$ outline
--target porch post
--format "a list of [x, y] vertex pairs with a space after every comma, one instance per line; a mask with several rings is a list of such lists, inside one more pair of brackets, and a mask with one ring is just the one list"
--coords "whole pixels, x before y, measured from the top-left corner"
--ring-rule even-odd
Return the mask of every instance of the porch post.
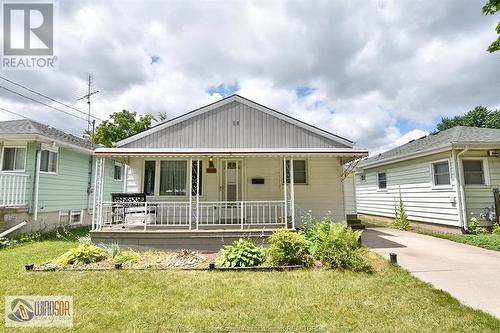
[[198, 158], [196, 163], [197, 167], [196, 178], [196, 220], [196, 228], [198, 231], [199, 219], [199, 206], [200, 182], [200, 161]]
[[38, 219], [38, 215], [39, 187], [40, 177], [41, 151], [41, 147], [38, 147], [36, 157], [35, 183], [34, 204], [34, 220], [37, 221]]
[[283, 178], [284, 196], [284, 218], [285, 228], [287, 228], [287, 216], [288, 212], [287, 198], [287, 178], [286, 161], [286, 157], [284, 157], [283, 162], [283, 174], [284, 180]]
[[188, 168], [189, 172], [188, 178], [189, 180], [189, 223], [189, 230], [193, 229], [192, 228], [192, 176], [193, 164], [193, 160], [191, 157], [189, 163], [190, 163], [190, 167]]
[[294, 187], [294, 175], [293, 158], [291, 158], [290, 161], [290, 186], [291, 204], [291, 208], [290, 206], [291, 213], [291, 217], [292, 229], [295, 229], [295, 206]]
[[96, 226], [97, 221], [96, 216], [96, 199], [97, 187], [98, 163], [97, 164], [98, 159], [96, 156], [95, 160], [94, 177], [93, 196], [92, 215], [92, 230], [96, 230], [97, 229]]
[[100, 172], [99, 176], [100, 184], [99, 194], [98, 198], [99, 202], [99, 207], [98, 224], [98, 228], [101, 229], [102, 228], [103, 212], [102, 214], [103, 204], [104, 183], [105, 181], [105, 158], [101, 157], [100, 160]]

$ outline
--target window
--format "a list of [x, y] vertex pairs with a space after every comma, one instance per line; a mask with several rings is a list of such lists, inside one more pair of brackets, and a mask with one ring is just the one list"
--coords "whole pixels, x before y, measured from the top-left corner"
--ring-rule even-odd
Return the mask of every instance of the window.
[[387, 180], [386, 173], [384, 172], [382, 173], [378, 173], [378, 188], [381, 189], [386, 189], [387, 187]]
[[26, 148], [4, 147], [3, 154], [2, 170], [7, 171], [23, 171], [25, 162], [26, 154]]
[[144, 176], [143, 192], [147, 194], [148, 195], [154, 195], [155, 183], [155, 179], [156, 161], [145, 161]]
[[[307, 184], [307, 179], [306, 160], [293, 160], [293, 172], [294, 184]], [[287, 183], [290, 183], [290, 161], [286, 160], [286, 177]]]
[[[197, 195], [197, 171], [198, 173], [197, 161], [192, 161], [192, 168], [191, 170], [192, 174], [191, 183], [192, 195]], [[201, 159], [199, 162], [199, 173], [200, 171], [199, 180], [199, 184], [200, 190], [199, 195], [202, 195], [202, 188], [203, 190], [202, 184], [203, 176], [202, 178], [203, 172], [202, 173], [203, 167], [203, 165]]]
[[114, 166], [114, 180], [121, 181], [122, 179], [123, 169], [123, 165], [120, 163], [115, 163]]
[[42, 150], [41, 153], [40, 170], [41, 172], [56, 173], [57, 171], [58, 152], [49, 150]]
[[70, 214], [70, 222], [68, 222], [72, 225], [78, 224], [82, 224], [82, 212], [80, 211], [71, 211]]
[[447, 161], [442, 161], [433, 163], [432, 164], [433, 180], [433, 184], [436, 186], [450, 185], [451, 184], [450, 175], [449, 162]]
[[483, 161], [481, 160], [463, 160], [463, 166], [465, 185], [485, 185], [485, 179]]
[[177, 196], [186, 195], [186, 179], [187, 161], [161, 161], [160, 166], [160, 195]]

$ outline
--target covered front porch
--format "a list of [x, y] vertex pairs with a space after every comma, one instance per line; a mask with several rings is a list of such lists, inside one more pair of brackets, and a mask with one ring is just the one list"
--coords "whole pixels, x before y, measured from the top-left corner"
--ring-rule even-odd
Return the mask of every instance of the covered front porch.
[[[156, 233], [175, 235], [190, 233], [203, 236], [211, 233], [223, 235], [266, 234], [278, 228], [300, 228], [307, 216], [322, 217], [330, 213], [335, 220], [344, 221], [346, 216], [343, 183], [345, 175], [344, 164], [363, 156], [364, 152], [357, 153], [351, 149], [345, 152], [338, 149], [321, 149], [273, 151], [259, 150], [194, 150], [115, 148], [101, 148], [96, 151], [94, 192], [93, 233], [135, 233]], [[125, 193], [116, 193], [109, 197], [103, 197], [104, 181], [103, 158], [116, 160], [117, 171], [121, 167], [126, 182]]]

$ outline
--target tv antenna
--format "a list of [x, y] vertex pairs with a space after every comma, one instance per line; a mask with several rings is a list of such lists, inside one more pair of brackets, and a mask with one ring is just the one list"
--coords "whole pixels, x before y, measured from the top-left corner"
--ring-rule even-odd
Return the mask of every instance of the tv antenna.
[[86, 103], [88, 104], [88, 113], [87, 128], [87, 132], [90, 133], [90, 127], [92, 123], [92, 135], [94, 134], [95, 128], [95, 119], [91, 121], [91, 96], [100, 92], [97, 90], [92, 91], [91, 89], [92, 83], [92, 75], [88, 73], [88, 87], [87, 94], [77, 100], [81, 100], [86, 99]]

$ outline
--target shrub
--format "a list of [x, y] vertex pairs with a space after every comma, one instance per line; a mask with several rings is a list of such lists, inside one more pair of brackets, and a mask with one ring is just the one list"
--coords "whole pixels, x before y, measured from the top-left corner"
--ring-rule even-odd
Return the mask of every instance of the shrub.
[[261, 248], [257, 247], [251, 240], [241, 238], [238, 240], [233, 242], [232, 244], [224, 246], [217, 260], [217, 265], [225, 267], [240, 267], [257, 266], [261, 264], [264, 260], [264, 254]]
[[328, 222], [324, 222], [315, 226], [311, 239], [311, 252], [315, 258], [319, 260], [326, 266], [332, 268], [347, 269], [355, 271], [361, 271], [370, 272], [372, 269], [367, 259], [367, 253], [366, 249], [362, 248], [359, 242], [361, 231], [355, 231], [346, 225]]
[[480, 225], [477, 219], [478, 218], [472, 217], [474, 218], [471, 218], [468, 224], [468, 229], [470, 233], [475, 234], [487, 234], [488, 232], [488, 230], [484, 227]]
[[138, 262], [141, 258], [141, 256], [138, 252], [131, 250], [127, 250], [129, 251], [122, 251], [114, 257], [113, 258], [113, 262], [121, 264], [126, 263], [134, 263]]
[[495, 223], [497, 224], [494, 224], [492, 230], [492, 234], [499, 235], [500, 235], [500, 225], [499, 223]]
[[55, 263], [63, 266], [75, 264], [77, 265], [82, 264], [87, 264], [104, 260], [107, 256], [106, 251], [98, 247], [88, 243], [85, 243], [71, 249], [59, 257], [55, 259]]
[[309, 243], [304, 234], [291, 231], [287, 229], [280, 229], [282, 230], [275, 231], [269, 239], [269, 244], [268, 253], [270, 260], [273, 265], [292, 265], [307, 264], [310, 262], [309, 257]]
[[398, 229], [401, 230], [409, 230], [410, 228], [410, 223], [407, 215], [402, 197], [401, 190], [399, 190], [399, 206], [395, 204], [395, 218], [392, 224], [393, 227]]

